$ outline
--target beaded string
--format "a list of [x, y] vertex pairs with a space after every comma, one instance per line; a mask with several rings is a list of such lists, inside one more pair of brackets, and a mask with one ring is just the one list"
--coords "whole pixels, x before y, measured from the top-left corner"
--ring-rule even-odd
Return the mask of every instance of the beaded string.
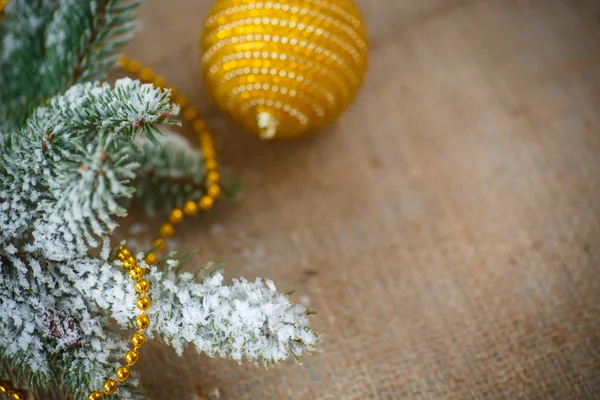
[[22, 389], [17, 389], [12, 386], [11, 382], [7, 381], [0, 381], [0, 395], [3, 395], [10, 396], [15, 400], [25, 400], [26, 396], [26, 392]]
[[[173, 102], [180, 106], [183, 120], [191, 124], [192, 129], [197, 135], [204, 158], [204, 165], [206, 170], [205, 181], [205, 194], [197, 201], [189, 200], [184, 203], [182, 208], [174, 208], [169, 212], [168, 221], [160, 226], [160, 236], [151, 243], [159, 251], [164, 251], [166, 247], [165, 239], [174, 235], [175, 231], [174, 226], [181, 223], [186, 216], [193, 216], [200, 210], [206, 211], [211, 209], [221, 194], [220, 175], [217, 170], [218, 166], [212, 133], [207, 130], [205, 122], [198, 114], [197, 109], [189, 104], [189, 98], [183, 94], [178, 93], [176, 89], [168, 85], [164, 77], [156, 75], [151, 68], [143, 67], [140, 62], [123, 55], [119, 61], [119, 66], [138, 77], [142, 82], [151, 83], [156, 87], [171, 89], [171, 97]], [[154, 264], [157, 260], [156, 254], [152, 252], [146, 256], [145, 261], [149, 264]]]
[[[173, 208], [169, 213], [168, 221], [161, 225], [159, 230], [160, 236], [151, 243], [156, 250], [147, 254], [144, 261], [149, 264], [155, 264], [157, 260], [156, 252], [166, 250], [166, 239], [174, 235], [175, 230], [174, 225], [181, 223], [185, 216], [193, 216], [200, 210], [209, 210], [221, 193], [220, 176], [217, 170], [217, 164], [212, 135], [206, 128], [204, 121], [199, 117], [196, 109], [189, 105], [189, 99], [184, 94], [178, 94], [175, 89], [167, 85], [165, 78], [155, 75], [152, 69], [142, 67], [139, 61], [131, 59], [124, 55], [119, 59], [119, 66], [134, 74], [143, 82], [150, 83], [157, 87], [170, 88], [172, 100], [182, 108], [183, 119], [191, 124], [194, 131], [198, 136], [203, 154], [206, 171], [205, 184], [206, 194], [197, 201], [189, 200], [185, 202], [182, 208]], [[144, 295], [150, 287], [150, 283], [142, 277], [145, 271], [136, 263], [135, 259], [127, 248], [121, 247], [116, 255], [122, 263], [124, 268], [128, 269], [131, 277], [136, 280], [136, 291], [142, 295], [135, 304], [143, 312], [134, 320], [139, 331], [132, 336], [132, 342], [134, 349], [127, 352], [125, 358], [127, 365], [120, 366], [116, 371], [116, 380], [112, 379], [106, 380], [103, 385], [103, 391], [94, 391], [88, 396], [88, 400], [101, 400], [104, 394], [110, 395], [116, 392], [119, 382], [125, 382], [130, 376], [129, 367], [135, 364], [140, 359], [137, 349], [144, 345], [146, 339], [143, 332], [150, 324], [150, 320], [144, 312], [150, 307], [150, 299]]]
[[146, 294], [150, 288], [150, 282], [143, 278], [145, 272], [143, 268], [138, 265], [130, 250], [121, 245], [116, 255], [125, 269], [129, 270], [129, 275], [135, 282], [135, 289], [140, 295], [136, 302], [136, 306], [142, 312], [135, 318], [135, 323], [139, 331], [132, 335], [131, 341], [134, 348], [128, 351], [125, 355], [125, 361], [126, 365], [119, 366], [116, 371], [116, 379], [108, 379], [103, 383], [102, 392], [97, 390], [90, 393], [87, 400], [101, 400], [103, 397], [103, 393], [109, 395], [114, 394], [118, 388], [118, 383], [126, 381], [130, 376], [130, 367], [134, 366], [139, 360], [139, 354], [138, 350], [146, 343], [146, 338], [142, 332], [150, 326], [150, 320], [146, 313], [152, 303]]
[[[165, 78], [155, 75], [152, 69], [143, 67], [140, 62], [123, 55], [119, 61], [119, 66], [131, 73], [136, 74], [141, 81], [158, 87], [171, 89], [171, 97], [173, 102], [180, 106], [184, 120], [190, 123], [198, 138], [203, 155], [206, 172], [204, 185], [205, 193], [198, 201], [190, 200], [186, 201], [182, 208], [173, 208], [168, 215], [168, 221], [162, 224], [159, 230], [160, 236], [153, 240], [152, 245], [155, 250], [147, 254], [145, 258], [146, 263], [151, 265], [157, 262], [157, 253], [166, 250], [166, 240], [175, 233], [174, 225], [181, 223], [186, 216], [193, 216], [200, 210], [206, 211], [211, 209], [221, 194], [220, 176], [217, 170], [218, 165], [212, 135], [206, 128], [204, 121], [199, 117], [196, 109], [189, 105], [189, 100], [187, 96], [178, 93], [176, 89], [168, 85]], [[102, 400], [104, 395], [112, 395], [117, 391], [119, 383], [128, 380], [130, 376], [130, 368], [139, 361], [139, 349], [147, 342], [143, 331], [149, 327], [151, 321], [145, 312], [149, 309], [151, 302], [147, 295], [150, 288], [150, 282], [143, 278], [145, 270], [138, 265], [130, 250], [121, 245], [116, 255], [135, 283], [136, 292], [140, 294], [136, 302], [136, 306], [141, 312], [134, 321], [139, 331], [132, 335], [131, 341], [134, 348], [125, 353], [125, 364], [116, 369], [116, 379], [108, 379], [103, 383], [102, 390], [92, 391], [88, 396], [88, 400]], [[9, 381], [0, 381], [0, 395], [7, 395], [12, 396], [13, 400], [25, 400], [26, 392], [22, 389], [15, 389]], [[9, 0], [0, 0], [0, 17], [4, 4]]]

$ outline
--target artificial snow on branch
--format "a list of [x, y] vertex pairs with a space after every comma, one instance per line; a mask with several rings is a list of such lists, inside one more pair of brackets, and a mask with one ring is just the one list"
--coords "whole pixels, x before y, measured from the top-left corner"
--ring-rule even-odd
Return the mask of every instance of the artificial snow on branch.
[[74, 84], [102, 79], [117, 59], [119, 49], [130, 37], [134, 19], [133, 11], [140, 2], [124, 0], [98, 0], [92, 1], [70, 0], [57, 1], [53, 0], [11, 0], [6, 7], [4, 17], [0, 24], [0, 131], [10, 131], [20, 127], [35, 108]]
[[21, 240], [27, 252], [40, 251], [47, 259], [64, 260], [86, 253], [89, 247], [98, 246], [96, 238], [112, 231], [116, 225], [113, 218], [125, 215], [125, 209], [116, 201], [123, 197], [131, 197], [133, 189], [126, 184], [135, 176], [134, 171], [138, 166], [134, 159], [137, 152], [132, 141], [142, 134], [156, 142], [155, 132], [160, 132], [154, 125], [175, 123], [168, 116], [178, 113], [178, 107], [169, 104], [168, 91], [123, 78], [112, 89], [108, 84], [88, 83], [73, 86], [64, 94], [49, 101], [47, 106], [39, 108], [23, 129], [5, 137], [0, 146], [0, 199], [4, 213], [0, 213], [0, 224], [5, 227], [0, 234], [4, 240]]
[[[258, 277], [253, 283], [242, 278], [234, 279], [229, 285], [223, 285], [223, 276], [218, 272], [210, 273], [197, 283], [197, 275], [189, 272], [177, 274], [177, 260], [169, 260], [164, 268], [151, 267], [147, 280], [154, 283], [152, 296], [154, 304], [148, 313], [154, 323], [151, 328], [167, 343], [172, 345], [180, 355], [185, 344], [192, 343], [199, 352], [229, 358], [239, 362], [243, 357], [256, 364], [271, 365], [293, 356], [297, 361], [304, 351], [314, 351], [318, 337], [308, 326], [307, 311], [303, 306], [291, 304], [288, 297], [278, 292], [272, 281]], [[143, 259], [139, 255], [138, 262], [143, 265]]]
[[[129, 343], [119, 330], [134, 328], [136, 291], [120, 262], [111, 260], [109, 238], [135, 193], [147, 209], [170, 207], [201, 196], [206, 173], [202, 155], [176, 136], [168, 137], [158, 127], [178, 123], [170, 118], [179, 112], [169, 101], [170, 92], [129, 79], [118, 80], [114, 86], [90, 81], [102, 78], [116, 59], [118, 49], [129, 36], [136, 1], [112, 0], [10, 0], [0, 24], [0, 380], [9, 376], [43, 399], [45, 390], [57, 390], [76, 400], [84, 400], [115, 372]], [[146, 276], [152, 285], [149, 295], [154, 304], [148, 313], [152, 321], [150, 332], [181, 352], [186, 343], [194, 344], [198, 352], [267, 365], [314, 350], [318, 336], [309, 328], [305, 307], [291, 304], [288, 296], [278, 293], [270, 280], [259, 278], [252, 282], [239, 278], [224, 286], [222, 275], [217, 272], [180, 273], [182, 264], [176, 255], [149, 268], [139, 254], [138, 263], [149, 270]], [[136, 378], [120, 384], [115, 399], [141, 399]]]
[[157, 138], [161, 146], [157, 146], [147, 138], [141, 137], [136, 140], [136, 144], [142, 152], [134, 159], [139, 163], [139, 167], [135, 170], [136, 177], [132, 184], [135, 189], [134, 196], [147, 212], [153, 212], [158, 210], [166, 212], [176, 207], [181, 207], [186, 200], [200, 198], [205, 192], [204, 182], [206, 173], [202, 154], [194, 149], [186, 139], [169, 130], [165, 130], [169, 135]]

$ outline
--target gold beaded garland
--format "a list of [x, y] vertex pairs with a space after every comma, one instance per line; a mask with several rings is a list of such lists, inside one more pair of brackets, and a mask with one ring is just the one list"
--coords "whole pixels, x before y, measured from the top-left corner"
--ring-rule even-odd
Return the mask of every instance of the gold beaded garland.
[[5, 381], [0, 381], [0, 395], [5, 395], [9, 396], [14, 400], [25, 400], [26, 396], [25, 390], [21, 389], [16, 389], [12, 386], [11, 382]]
[[125, 358], [125, 360], [128, 365], [131, 366], [135, 365], [139, 360], [139, 353], [135, 350], [130, 350], [126, 353]]
[[129, 272], [131, 278], [136, 280], [142, 277], [143, 273], [143, 269], [141, 267], [137, 266], [134, 266]]
[[[4, 12], [4, 10], [6, 6], [10, 0], [0, 0], [0, 19], [3, 16]], [[5, 394], [1, 392], [0, 390], [0, 394]]]
[[336, 119], [352, 102], [363, 81], [367, 66], [368, 46], [364, 23], [358, 9], [352, 0], [289, 0], [285, 1], [257, 0], [216, 0], [204, 23], [204, 30], [200, 40], [202, 69], [209, 91], [220, 109], [247, 130], [264, 138], [293, 138], [321, 129]]
[[[88, 400], [100, 400], [104, 397], [102, 393], [109, 395], [114, 394], [118, 388], [118, 382], [125, 382], [130, 376], [130, 367], [139, 361], [139, 354], [136, 350], [144, 345], [146, 340], [142, 332], [150, 325], [150, 319], [144, 312], [149, 309], [151, 303], [148, 297], [144, 294], [136, 300], [136, 306], [143, 312], [137, 316], [135, 321], [136, 325], [140, 331], [136, 333], [132, 336], [132, 343], [135, 349], [127, 351], [125, 358], [127, 365], [123, 365], [117, 368], [115, 373], [116, 379], [107, 379], [102, 386], [102, 392], [98, 391], [92, 391], [88, 396]], [[150, 287], [150, 283], [146, 280], [142, 278], [144, 272], [142, 268], [138, 265], [128, 249], [122, 245], [117, 252], [117, 257], [121, 262], [124, 268], [129, 269], [129, 273], [132, 279], [136, 280], [135, 286], [138, 293], [146, 293]], [[133, 262], [133, 266], [125, 266], [129, 264]]]
[[151, 303], [150, 299], [149, 298], [145, 296], [141, 296], [137, 301], [136, 304], [139, 309], [143, 311], [145, 311], [150, 307]]
[[135, 267], [135, 260], [131, 257], [129, 257], [122, 261], [123, 263], [123, 267], [127, 269], [131, 269], [134, 265]]
[[25, 400], [25, 395], [26, 397], [25, 391], [21, 389], [18, 389], [13, 391], [12, 396], [13, 400]]
[[118, 381], [123, 382], [127, 380], [130, 376], [130, 370], [128, 366], [121, 366], [117, 369], [116, 374], [116, 376]]
[[175, 208], [169, 214], [169, 222], [174, 225], [182, 222], [184, 216], [182, 210]]
[[170, 223], [164, 223], [160, 228], [160, 233], [163, 238], [168, 238], [174, 235], [174, 228], [172, 224]]
[[148, 316], [144, 314], [142, 314], [137, 317], [135, 322], [137, 327], [141, 330], [143, 330], [147, 329], [150, 324], [150, 320]]
[[[156, 249], [156, 251], [163, 251], [166, 247], [165, 240], [162, 238], [157, 238], [152, 242], [152, 246], [157, 248]], [[156, 247], [157, 245], [159, 247]]]
[[184, 205], [183, 210], [186, 215], [189, 216], [195, 215], [197, 213], [198, 209], [196, 202], [189, 200], [191, 201], [187, 201]]
[[102, 400], [102, 393], [98, 391], [93, 391], [95, 392], [90, 393], [88, 397], [88, 400]]
[[143, 279], [140, 279], [136, 282], [135, 287], [136, 291], [139, 293], [145, 293], [149, 290], [150, 286], [150, 284], [147, 280]]
[[[122, 56], [119, 61], [119, 65], [131, 73], [135, 73], [142, 81], [170, 89], [173, 102], [180, 106], [185, 121], [189, 121], [193, 130], [197, 135], [204, 158], [204, 165], [206, 170], [205, 183], [206, 194], [196, 202], [190, 200], [184, 203], [183, 208], [174, 208], [169, 214], [168, 222], [160, 226], [160, 237], [152, 242], [153, 247], [158, 246], [153, 252], [147, 255], [146, 262], [153, 265], [158, 259], [156, 253], [166, 250], [166, 239], [173, 236], [175, 232], [175, 225], [181, 223], [186, 216], [194, 216], [198, 210], [207, 211], [213, 207], [215, 200], [221, 196], [222, 190], [220, 183], [220, 175], [217, 170], [218, 166], [211, 132], [207, 130], [205, 122], [199, 117], [196, 109], [189, 105], [189, 99], [185, 94], [179, 93], [162, 77], [156, 76], [151, 68], [143, 68], [139, 61], [131, 59], [126, 56]], [[131, 270], [130, 275], [136, 279], [139, 275], [138, 271]]]
[[151, 252], [150, 254], [149, 252], [145, 258], [145, 262], [150, 265], [156, 264], [157, 258], [156, 254]]
[[203, 196], [199, 202], [199, 205], [200, 209], [205, 210], [212, 208], [213, 200], [212, 198], [207, 196]]
[[115, 393], [118, 387], [118, 383], [115, 380], [109, 379], [104, 382], [103, 387], [103, 392], [110, 395]]
[[136, 333], [132, 336], [132, 343], [136, 349], [143, 347], [146, 342], [146, 339], [144, 335], [140, 332]]

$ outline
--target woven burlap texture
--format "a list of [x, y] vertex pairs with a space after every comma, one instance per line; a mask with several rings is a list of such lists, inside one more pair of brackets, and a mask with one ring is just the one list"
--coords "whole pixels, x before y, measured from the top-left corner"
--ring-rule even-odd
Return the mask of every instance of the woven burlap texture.
[[[416, 0], [360, 0], [371, 40], [370, 71], [356, 103], [333, 128], [305, 141], [261, 142], [241, 131], [218, 112], [207, 94], [199, 72], [198, 39], [210, 0], [145, 1], [139, 11], [141, 26], [125, 52], [151, 66], [191, 98], [215, 134], [222, 163], [244, 183], [244, 195], [238, 203], [223, 203], [209, 216], [185, 223], [177, 234], [177, 248], [200, 251], [194, 262], [227, 262], [227, 276], [270, 276], [281, 290], [297, 290], [292, 298], [319, 312], [312, 323], [322, 334], [321, 350], [298, 365], [290, 363], [266, 370], [197, 354], [192, 347], [179, 359], [170, 348], [154, 343], [146, 347], [140, 367], [143, 385], [154, 400], [220, 398], [229, 400], [302, 399], [600, 399], [600, 265], [600, 4], [595, 0]], [[162, 219], [151, 219], [148, 233], [156, 230]]]

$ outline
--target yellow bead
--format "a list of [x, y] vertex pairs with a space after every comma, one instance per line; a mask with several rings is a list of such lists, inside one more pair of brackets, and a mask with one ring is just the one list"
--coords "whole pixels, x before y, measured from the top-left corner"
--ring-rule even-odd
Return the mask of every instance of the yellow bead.
[[217, 168], [217, 162], [216, 160], [211, 158], [207, 158], [206, 160], [205, 158], [205, 166], [207, 170], [216, 170]]
[[208, 172], [206, 177], [206, 181], [210, 184], [215, 184], [219, 182], [220, 180], [220, 174], [216, 171], [213, 170]]
[[13, 400], [25, 400], [26, 398], [26, 394], [24, 390], [20, 389], [13, 391], [12, 396]]
[[118, 258], [121, 260], [123, 260], [131, 255], [130, 251], [126, 248], [121, 246], [118, 252]]
[[137, 265], [135, 260], [136, 259], [131, 256], [128, 256], [122, 261], [123, 265], [124, 268], [129, 269], [130, 269], [136, 266]]
[[200, 200], [198, 204], [200, 209], [203, 210], [208, 210], [211, 208], [212, 208], [213, 203], [213, 199], [212, 198], [207, 196], [203, 196]]
[[183, 95], [179, 95], [175, 97], [174, 102], [182, 108], [186, 107], [189, 103], [189, 99], [187, 96]]
[[166, 85], [166, 80], [164, 77], [160, 76], [156, 76], [153, 80], [152, 82], [155, 87], [160, 88], [164, 88]]
[[130, 60], [128, 63], [127, 68], [130, 72], [134, 73], [138, 73], [141, 69], [142, 68], [140, 62], [136, 60]]
[[144, 272], [144, 271], [140, 266], [136, 266], [129, 271], [130, 277], [135, 280], [137, 280], [143, 276]]
[[208, 131], [203, 131], [199, 133], [199, 138], [202, 146], [208, 147], [212, 147], [213, 145], [213, 138], [212, 134]]
[[218, 107], [248, 131], [265, 138], [282, 138], [299, 137], [327, 126], [339, 117], [352, 102], [363, 81], [368, 61], [368, 47], [366, 29], [360, 13], [353, 0], [327, 0], [258, 2], [250, 0], [216, 0], [206, 19], [200, 43], [203, 75], [208, 89]]
[[162, 238], [158, 238], [154, 240], [153, 239], [152, 246], [153, 248], [156, 247], [155, 251], [159, 252], [165, 250], [166, 246], [165, 240]]
[[207, 192], [208, 196], [214, 199], [218, 198], [220, 196], [221, 192], [221, 191], [220, 187], [216, 184], [212, 184], [208, 186]]
[[88, 397], [88, 400], [102, 400], [103, 396], [101, 392], [97, 391], [93, 391], [95, 392], [90, 393]]
[[12, 390], [12, 386], [10, 382], [6, 381], [0, 381], [0, 394], [6, 394], [10, 391], [8, 390]]
[[150, 282], [149, 282], [145, 279], [140, 279], [136, 282], [135, 287], [137, 292], [140, 293], [146, 293], [150, 288]]
[[183, 116], [184, 120], [189, 121], [190, 121], [194, 120], [197, 116], [198, 114], [195, 108], [193, 107], [186, 107], [183, 113]]
[[206, 127], [205, 123], [201, 119], [197, 119], [193, 122], [192, 126], [193, 130], [198, 134], [199, 134], [204, 131], [204, 130]]
[[184, 205], [183, 209], [185, 214], [189, 216], [195, 215], [197, 213], [198, 209], [196, 202], [192, 201], [187, 201]]
[[157, 259], [157, 257], [155, 253], [151, 252], [150, 254], [149, 252], [145, 258], [145, 262], [150, 265], [152, 265], [156, 263]]
[[139, 309], [143, 311], [144, 311], [148, 310], [151, 304], [151, 302], [149, 298], [145, 296], [141, 296], [141, 297], [137, 299], [136, 304]]
[[129, 59], [126, 55], [122, 54], [119, 59], [118, 61], [118, 65], [125, 68], [127, 65], [129, 61]]
[[183, 221], [184, 215], [181, 209], [175, 208], [169, 213], [169, 222], [174, 225], [177, 224], [181, 223]]
[[160, 233], [163, 238], [168, 238], [174, 235], [174, 228], [172, 224], [168, 223], [164, 223], [160, 228]]
[[152, 69], [150, 68], [143, 68], [139, 73], [139, 79], [145, 82], [151, 82], [154, 77], [154, 73]]
[[130, 367], [136, 364], [140, 359], [140, 353], [137, 352], [137, 350], [129, 350], [125, 355], [125, 361]]
[[17, 390], [13, 390], [11, 394], [13, 400], [25, 400], [26, 396], [26, 394], [24, 390], [22, 389], [15, 389]]
[[216, 155], [216, 153], [213, 148], [204, 146], [204, 147], [201, 148], [203, 155], [208, 158], [214, 158]]
[[126, 363], [130, 366], [132, 366], [136, 364], [139, 360], [139, 352], [135, 350], [130, 350], [126, 353], [125, 357]]
[[118, 381], [122, 382], [127, 380], [130, 376], [130, 371], [128, 366], [120, 366], [116, 371], [116, 376]]
[[116, 391], [118, 387], [118, 385], [116, 381], [110, 379], [105, 381], [103, 386], [103, 390], [105, 394], [114, 394]]
[[142, 347], [146, 343], [146, 339], [144, 335], [143, 334], [138, 332], [132, 335], [132, 342], [133, 346], [137, 349]]
[[137, 317], [135, 322], [138, 329], [142, 330], [147, 329], [150, 324], [150, 320], [148, 316], [146, 314], [142, 314]]

